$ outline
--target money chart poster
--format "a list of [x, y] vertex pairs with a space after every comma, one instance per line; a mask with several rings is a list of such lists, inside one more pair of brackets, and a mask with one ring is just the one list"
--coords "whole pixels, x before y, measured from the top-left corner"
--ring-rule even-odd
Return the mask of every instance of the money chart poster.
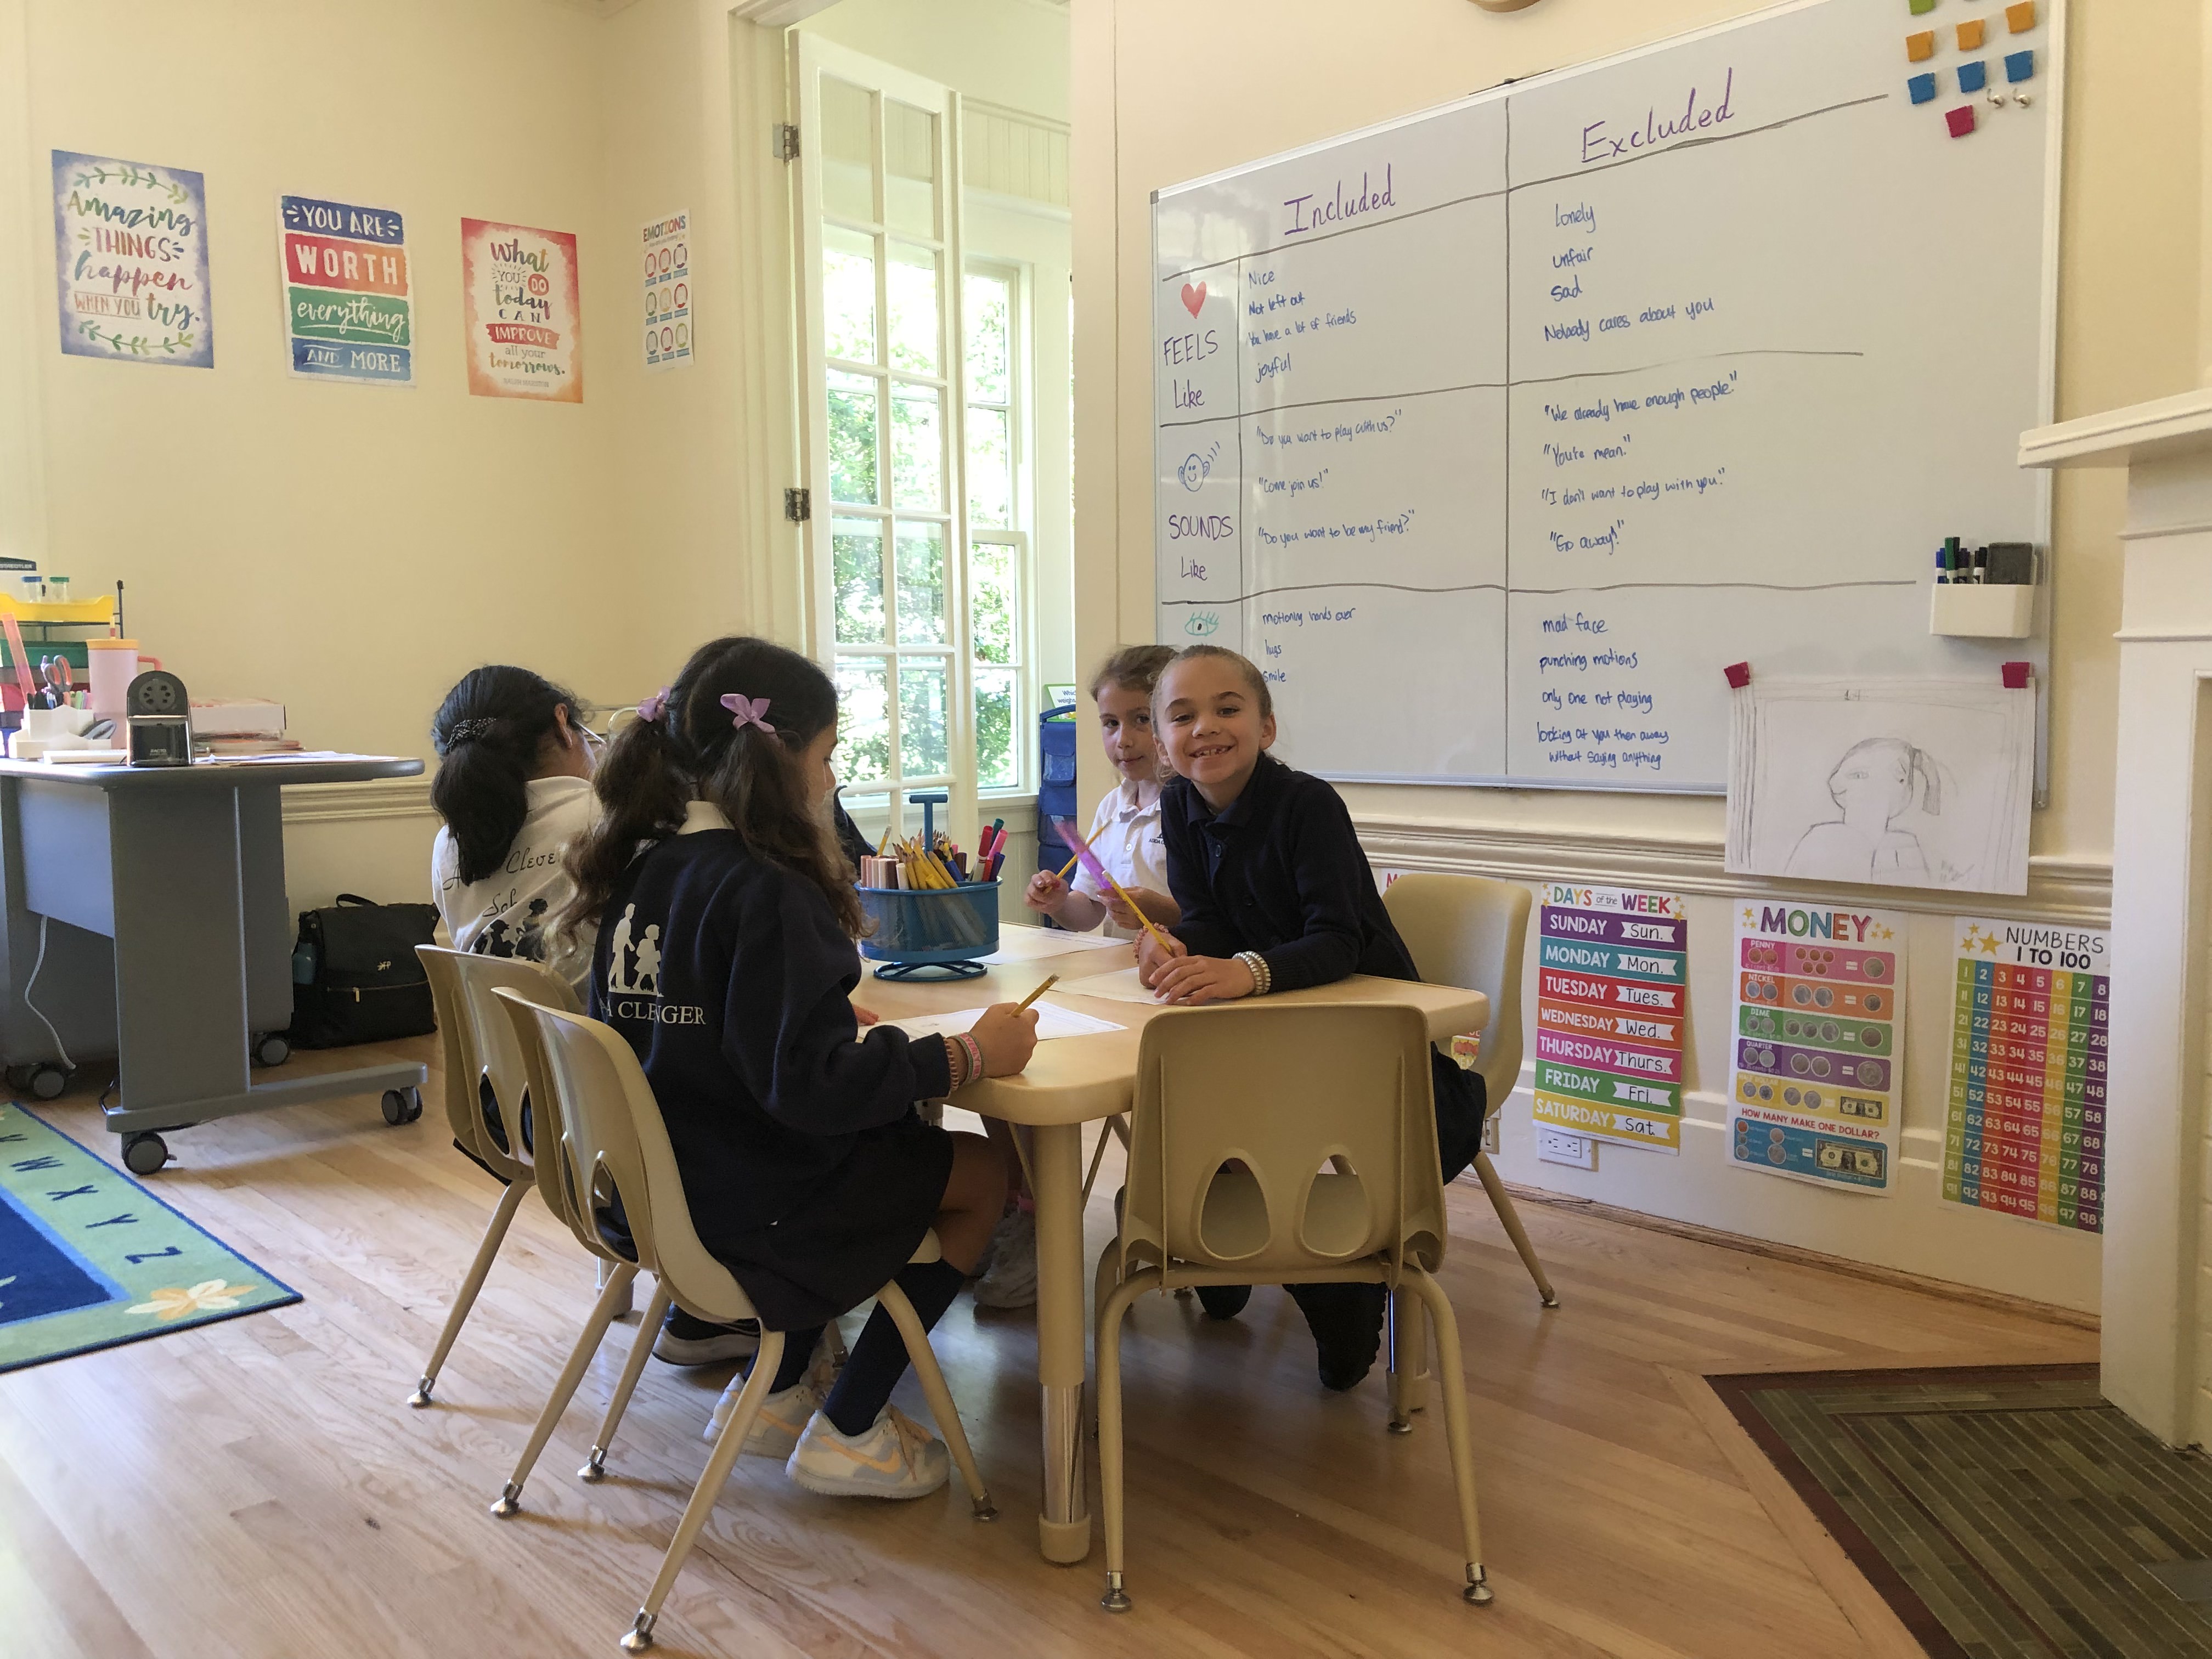
[[65, 354], [151, 364], [212, 368], [214, 358], [204, 178], [198, 173], [55, 149], [51, 155], [61, 350]]
[[398, 385], [412, 384], [412, 304], [404, 219], [392, 210], [286, 194], [279, 200], [279, 233], [290, 373], [306, 378]]
[[1534, 1120], [1575, 1133], [1680, 1154], [1686, 1018], [1686, 915], [1680, 896], [1547, 882], [1540, 890], [1540, 969], [1534, 1092]]
[[1947, 1200], [2074, 1230], [2101, 1233], [2106, 1068], [2109, 1034], [2109, 937], [2106, 933], [1982, 918], [1956, 919], [1952, 1057], [1942, 1191]]
[[461, 222], [469, 390], [471, 395], [580, 403], [583, 396], [578, 243], [573, 234], [465, 218]]
[[1740, 1167], [1847, 1189], [1887, 1193], [1894, 1183], [1902, 1091], [1905, 919], [1900, 913], [1763, 902], [1754, 898], [1739, 907], [1735, 925], [1736, 1011], [1729, 1109], [1729, 1157]]

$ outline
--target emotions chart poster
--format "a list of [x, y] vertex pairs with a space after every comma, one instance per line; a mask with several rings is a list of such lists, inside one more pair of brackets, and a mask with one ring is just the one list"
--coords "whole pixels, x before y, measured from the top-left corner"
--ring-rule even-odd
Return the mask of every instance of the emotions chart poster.
[[1905, 918], [1899, 913], [1762, 902], [1753, 897], [1738, 908], [1735, 928], [1736, 1010], [1729, 1109], [1729, 1157], [1736, 1166], [1853, 1190], [1887, 1193], [1894, 1183], [1902, 1091]]
[[471, 395], [581, 403], [583, 395], [577, 239], [573, 234], [465, 218], [461, 222], [469, 389]]
[[662, 369], [688, 365], [693, 359], [693, 325], [688, 258], [690, 228], [688, 212], [678, 212], [646, 224], [642, 228], [643, 362], [647, 369]]
[[1534, 1120], [1571, 1133], [1680, 1154], [1687, 1005], [1686, 906], [1680, 896], [1546, 882], [1540, 890], [1540, 969], [1534, 1097]]
[[2104, 1136], [2110, 1007], [2109, 938], [2106, 933], [1980, 918], [1956, 920], [1953, 1041], [1942, 1193], [1947, 1200], [2074, 1230], [2101, 1233]]

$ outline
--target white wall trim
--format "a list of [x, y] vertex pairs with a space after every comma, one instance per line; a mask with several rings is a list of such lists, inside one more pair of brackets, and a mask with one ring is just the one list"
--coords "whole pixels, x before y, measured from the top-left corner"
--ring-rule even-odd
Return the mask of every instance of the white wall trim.
[[[1552, 878], [1590, 880], [1614, 885], [1730, 897], [1771, 890], [1774, 878], [1727, 872], [1723, 836], [1662, 836], [1555, 828], [1484, 825], [1354, 813], [1356, 827], [1373, 863], [1386, 868], [1472, 874], [1527, 882]], [[2101, 927], [2110, 925], [2112, 867], [2110, 861], [2040, 855], [2031, 858], [2029, 892], [2021, 896], [1792, 883], [1792, 890], [1811, 901], [1868, 904], [1923, 914], [1949, 915], [1964, 913], [2058, 921]]]
[[416, 776], [289, 786], [283, 792], [282, 813], [285, 825], [435, 817], [430, 799], [430, 779], [428, 774]]

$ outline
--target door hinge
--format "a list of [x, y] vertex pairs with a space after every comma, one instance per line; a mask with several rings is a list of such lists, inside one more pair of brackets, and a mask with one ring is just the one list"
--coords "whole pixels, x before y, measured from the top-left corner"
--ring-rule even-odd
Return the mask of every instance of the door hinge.
[[811, 521], [811, 489], [802, 488], [787, 488], [784, 493], [784, 515], [788, 521], [800, 523]]
[[799, 131], [797, 125], [789, 124], [778, 124], [773, 127], [773, 149], [775, 159], [787, 162], [796, 161], [800, 155]]

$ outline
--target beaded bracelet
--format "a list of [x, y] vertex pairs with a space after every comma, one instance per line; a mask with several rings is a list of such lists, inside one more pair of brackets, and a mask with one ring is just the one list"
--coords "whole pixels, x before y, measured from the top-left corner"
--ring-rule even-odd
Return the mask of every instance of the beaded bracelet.
[[1271, 970], [1265, 957], [1257, 951], [1249, 951], [1237, 953], [1234, 959], [1246, 966], [1253, 979], [1255, 987], [1253, 995], [1265, 995], [1270, 991], [1272, 981]]
[[963, 1045], [951, 1035], [942, 1035], [940, 1038], [945, 1048], [949, 1073], [948, 1093], [958, 1090], [966, 1080], [967, 1056]]

